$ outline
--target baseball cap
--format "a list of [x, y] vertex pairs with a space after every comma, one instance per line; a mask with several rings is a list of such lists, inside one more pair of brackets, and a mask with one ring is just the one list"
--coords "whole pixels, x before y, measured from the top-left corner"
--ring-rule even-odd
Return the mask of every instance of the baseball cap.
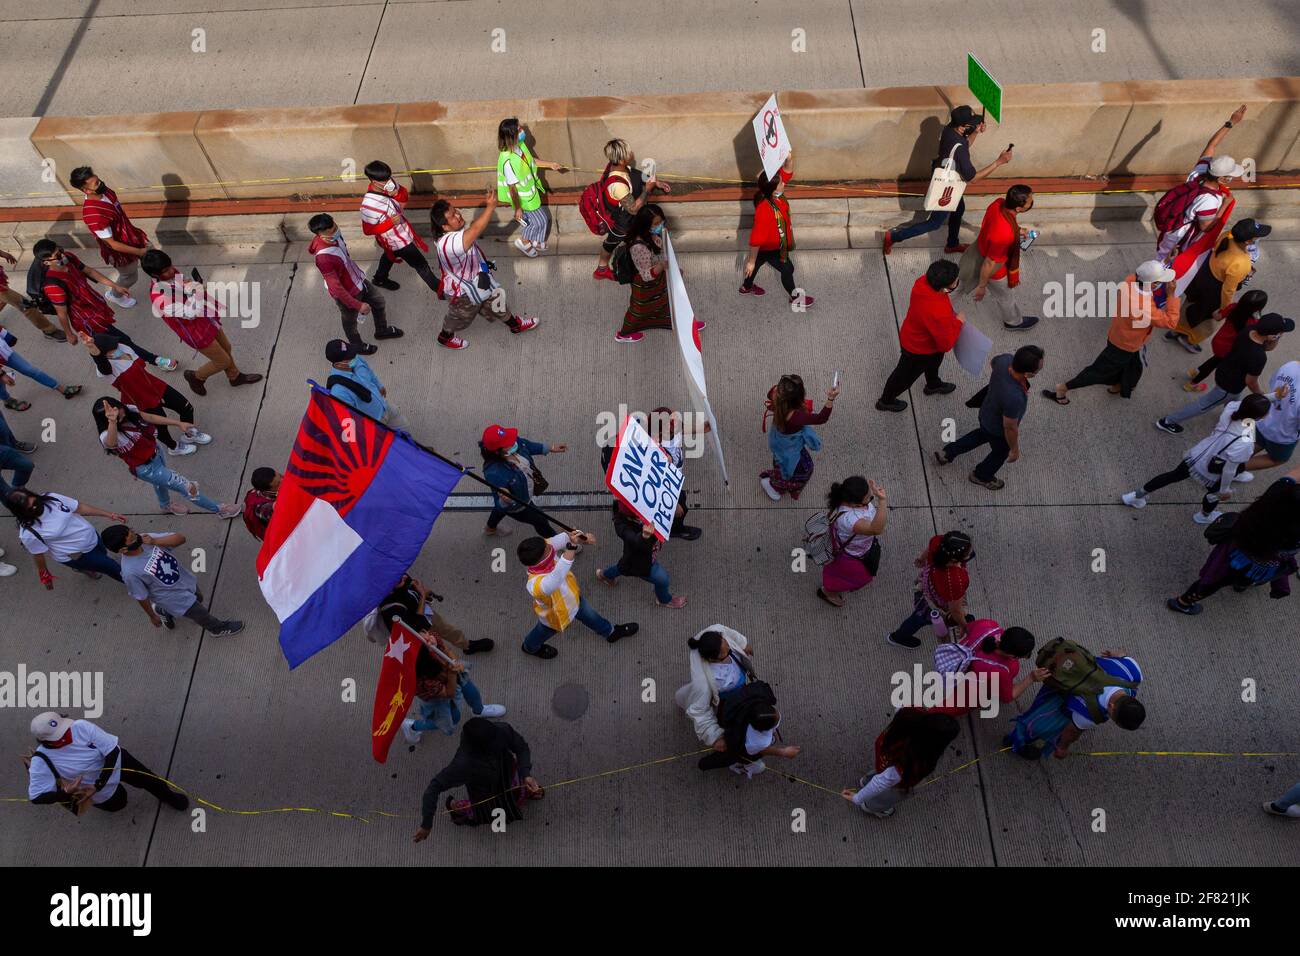
[[345, 340], [336, 339], [328, 342], [325, 348], [325, 355], [328, 361], [333, 363], [351, 360], [357, 354], [355, 348]]
[[1266, 313], [1249, 329], [1261, 335], [1273, 335], [1292, 332], [1296, 327], [1294, 320], [1283, 316], [1278, 313]]
[[978, 125], [983, 122], [985, 118], [983, 114], [975, 114], [973, 108], [968, 105], [961, 105], [952, 109], [950, 117], [950, 125], [956, 126], [973, 125]]
[[496, 451], [508, 448], [515, 443], [518, 437], [518, 430], [514, 428], [506, 428], [496, 423], [487, 427], [483, 434], [481, 444], [487, 451]]
[[1239, 221], [1233, 225], [1231, 232], [1232, 238], [1240, 242], [1244, 242], [1249, 240], [1268, 236], [1271, 232], [1271, 226], [1259, 222], [1251, 217]]
[[1136, 270], [1136, 278], [1143, 282], [1166, 282], [1173, 281], [1176, 276], [1175, 271], [1158, 260], [1149, 260], [1140, 264]]
[[42, 742], [50, 742], [58, 740], [66, 733], [73, 723], [72, 719], [51, 711], [42, 713], [33, 718], [30, 726], [32, 735]]
[[1246, 170], [1230, 156], [1219, 156], [1213, 158], [1209, 166], [1209, 174], [1217, 178], [1241, 177]]

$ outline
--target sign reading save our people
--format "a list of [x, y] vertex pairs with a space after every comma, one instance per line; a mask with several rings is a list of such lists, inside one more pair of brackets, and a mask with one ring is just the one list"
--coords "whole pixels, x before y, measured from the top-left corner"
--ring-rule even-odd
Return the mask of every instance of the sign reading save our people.
[[623, 428], [606, 473], [606, 485], [614, 495], [652, 527], [656, 536], [663, 542], [669, 538], [677, 504], [683, 490], [684, 474], [658, 444], [654, 442], [635, 417], [629, 417]]
[[1002, 88], [972, 53], [968, 53], [968, 87], [977, 99], [997, 122], [1001, 123], [1002, 95]]
[[760, 157], [762, 161], [765, 175], [770, 179], [774, 178], [790, 154], [791, 148], [781, 117], [774, 92], [755, 117], [752, 124]]

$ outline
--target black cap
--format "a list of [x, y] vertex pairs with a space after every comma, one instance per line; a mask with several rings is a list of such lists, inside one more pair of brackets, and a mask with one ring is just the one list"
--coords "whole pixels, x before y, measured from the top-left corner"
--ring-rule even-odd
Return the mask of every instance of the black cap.
[[1249, 330], [1262, 335], [1275, 335], [1294, 331], [1296, 326], [1294, 320], [1283, 316], [1278, 313], [1265, 313]]
[[976, 114], [971, 106], [965, 105], [961, 105], [954, 108], [951, 112], [950, 121], [950, 125], [956, 127], [969, 125], [976, 126], [984, 122], [985, 118], [983, 114]]
[[1271, 232], [1271, 226], [1263, 224], [1252, 218], [1239, 220], [1231, 229], [1231, 237], [1239, 242], [1243, 242], [1268, 236]]
[[118, 348], [120, 341], [117, 337], [104, 333], [97, 333], [92, 336], [92, 340], [96, 348], [102, 354], [106, 354]]
[[349, 361], [356, 356], [357, 352], [353, 345], [344, 340], [337, 339], [329, 341], [325, 348], [325, 355], [328, 361], [335, 363]]

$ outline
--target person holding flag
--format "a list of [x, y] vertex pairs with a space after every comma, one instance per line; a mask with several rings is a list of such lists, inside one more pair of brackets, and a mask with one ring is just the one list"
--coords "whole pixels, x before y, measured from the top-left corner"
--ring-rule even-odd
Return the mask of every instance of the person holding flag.
[[1158, 232], [1156, 258], [1170, 264], [1177, 255], [1188, 248], [1223, 218], [1225, 204], [1232, 201], [1228, 185], [1232, 179], [1241, 177], [1246, 170], [1230, 156], [1215, 156], [1217, 148], [1233, 127], [1244, 119], [1247, 108], [1243, 103], [1210, 138], [1186, 181], [1168, 192], [1157, 203], [1155, 217]]
[[507, 715], [506, 707], [499, 704], [484, 704], [481, 693], [469, 675], [467, 665], [456, 658], [454, 653], [442, 639], [432, 632], [420, 635], [422, 643], [417, 653], [415, 695], [420, 717], [406, 717], [401, 726], [403, 736], [412, 746], [419, 743], [425, 731], [440, 730], [445, 736], [452, 736], [461, 719], [459, 703], [467, 705], [475, 717], [498, 718]]

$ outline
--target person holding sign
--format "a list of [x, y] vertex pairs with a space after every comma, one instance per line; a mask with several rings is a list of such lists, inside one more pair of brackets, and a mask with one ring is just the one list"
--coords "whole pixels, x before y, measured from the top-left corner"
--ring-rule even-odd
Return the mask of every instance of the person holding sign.
[[743, 281], [739, 291], [742, 295], [765, 295], [765, 290], [753, 283], [758, 268], [765, 264], [779, 272], [782, 284], [795, 311], [803, 311], [814, 302], [813, 297], [799, 294], [794, 281], [794, 265], [790, 254], [795, 246], [789, 203], [783, 195], [785, 185], [792, 177], [792, 153], [774, 177], [761, 176], [758, 189], [753, 198], [755, 210], [749, 241], [750, 248], [746, 261]]
[[632, 509], [617, 499], [613, 505], [613, 520], [616, 534], [623, 542], [623, 556], [617, 563], [597, 571], [596, 578], [611, 586], [617, 586], [620, 574], [638, 577], [653, 585], [656, 599], [661, 607], [679, 609], [685, 606], [687, 599], [683, 595], [672, 596], [668, 572], [656, 557], [662, 545], [652, 523], [645, 521]]
[[[956, 171], [967, 184], [983, 179], [1013, 158], [1010, 146], [990, 164], [977, 170], [971, 160], [970, 149], [978, 135], [985, 130], [984, 116], [975, 114], [971, 106], [961, 105], [952, 110], [949, 124], [942, 129], [937, 158], [932, 163], [932, 169], [936, 169], [951, 156]], [[908, 225], [895, 227], [884, 232], [883, 253], [889, 255], [894, 244], [934, 231], [947, 223], [947, 241], [943, 251], [947, 254], [961, 254], [968, 247], [960, 243], [959, 236], [965, 209], [964, 196], [951, 211], [938, 210], [931, 212], [927, 218]]]

